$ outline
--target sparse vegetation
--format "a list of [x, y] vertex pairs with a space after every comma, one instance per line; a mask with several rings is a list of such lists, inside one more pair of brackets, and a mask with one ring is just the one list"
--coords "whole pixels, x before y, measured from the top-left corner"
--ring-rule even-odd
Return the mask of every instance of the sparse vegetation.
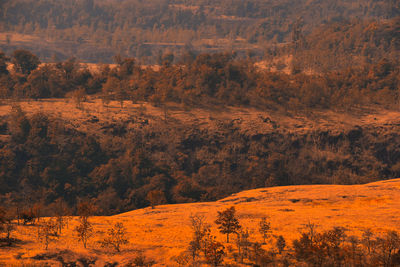
[[87, 201], [82, 201], [84, 202], [79, 203], [78, 209], [79, 219], [78, 217], [78, 222], [79, 222], [75, 229], [77, 236], [82, 243], [83, 243], [85, 249], [87, 247], [87, 243], [89, 239], [89, 238], [93, 236], [93, 228], [92, 224], [89, 220], [90, 216], [92, 216], [96, 209], [96, 207], [91, 203]]
[[151, 208], [154, 209], [155, 206], [166, 203], [165, 195], [163, 191], [159, 190], [151, 190], [153, 191], [149, 191], [146, 197], [146, 198], [150, 203]]
[[12, 236], [12, 232], [16, 230], [13, 220], [14, 219], [11, 213], [11, 211], [5, 208], [0, 206], [0, 233], [5, 233], [6, 237], [5, 236], [6, 241], [9, 246], [12, 245], [13, 241]]
[[263, 242], [264, 244], [266, 243], [266, 239], [270, 237], [271, 229], [270, 223], [267, 219], [267, 217], [264, 217], [260, 220], [259, 225], [259, 229], [258, 229], [261, 234], [263, 238]]
[[286, 242], [283, 236], [281, 235], [280, 234], [276, 240], [276, 246], [278, 250], [279, 254], [283, 254], [282, 253], [284, 250], [286, 246]]
[[205, 219], [205, 217], [200, 215], [191, 215], [190, 218], [192, 233], [192, 239], [189, 244], [188, 250], [192, 258], [192, 262], [195, 263], [200, 251], [201, 251], [204, 246], [204, 238], [209, 234], [210, 230], [210, 226], [206, 224]]
[[54, 218], [50, 218], [50, 219], [41, 222], [41, 224], [37, 226], [38, 228], [38, 237], [45, 246], [46, 251], [47, 250], [50, 243], [54, 242], [59, 238], [57, 226], [57, 223]]
[[[133, 217], [125, 213], [122, 217], [108, 217], [106, 221], [101, 217], [94, 216], [90, 218], [93, 237], [100, 240], [101, 245], [116, 252], [100, 255], [101, 250], [96, 250], [93, 243], [94, 257], [80, 256], [69, 250], [63, 250], [65, 240], [73, 240], [67, 246], [77, 249], [80, 238], [76, 239], [76, 228], [69, 230], [65, 228], [62, 235], [59, 235], [57, 217], [43, 218], [33, 227], [29, 225], [16, 226], [14, 221], [9, 221], [15, 230], [13, 236], [18, 237], [28, 234], [27, 237], [32, 238], [31, 229], [38, 229], [38, 236], [46, 252], [41, 252], [32, 257], [32, 262], [43, 260], [68, 263], [80, 263], [100, 264], [99, 256], [111, 264], [119, 264], [123, 260], [129, 266], [151, 266], [157, 262], [140, 253], [135, 257], [127, 261], [132, 254], [132, 246], [136, 247], [144, 242], [148, 245], [142, 238], [152, 236], [158, 240], [164, 240], [161, 246], [167, 246], [165, 252], [175, 245], [165, 239], [168, 232], [174, 236], [190, 236], [184, 234], [184, 217], [192, 233], [192, 239], [184, 238], [188, 249], [162, 261], [182, 266], [190, 265], [197, 266], [206, 263], [211, 266], [220, 266], [226, 264], [256, 264], [262, 266], [273, 264], [288, 266], [304, 265], [309, 266], [354, 266], [395, 266], [399, 265], [400, 241], [398, 230], [373, 231], [366, 229], [359, 233], [359, 228], [342, 228], [336, 222], [337, 218], [333, 218], [328, 224], [336, 223], [331, 227], [324, 226], [326, 222], [320, 221], [318, 225], [305, 219], [311, 212], [297, 213], [295, 221], [306, 221], [297, 233], [276, 230], [287, 224], [292, 226], [293, 222], [283, 222], [282, 218], [274, 218], [279, 215], [289, 219], [288, 214], [279, 212], [279, 200], [270, 199], [272, 191], [258, 190], [259, 196], [245, 191], [246, 198], [239, 195], [219, 201], [217, 211], [221, 208], [221, 204], [227, 208], [209, 215], [209, 210], [215, 210], [210, 203], [199, 203], [197, 208], [202, 207], [204, 215], [197, 214], [189, 217], [184, 206], [165, 206], [160, 214], [146, 209], [134, 211], [137, 215]], [[234, 242], [227, 243], [225, 233], [214, 234], [220, 226], [218, 223], [208, 224], [225, 212], [230, 210], [234, 209], [238, 224], [242, 226], [233, 237]], [[258, 235], [260, 224], [266, 217], [260, 213], [273, 200], [269, 208], [269, 236], [274, 237], [273, 242], [262, 244], [263, 236]], [[78, 227], [82, 224], [83, 219], [96, 210], [90, 202], [82, 201], [77, 209], [81, 215], [71, 221]], [[150, 223], [155, 227], [147, 228], [148, 221], [140, 221], [146, 213], [155, 222], [168, 216], [179, 218], [183, 223], [175, 223], [172, 233], [169, 222], [158, 224]], [[354, 201], [351, 191], [358, 193], [362, 191], [347, 188], [347, 193], [330, 192], [339, 200], [331, 204], [338, 207], [341, 200], [346, 205]], [[19, 251], [28, 244], [32, 244], [33, 240], [25, 244], [22, 240], [10, 237], [12, 243], [8, 244], [5, 237], [0, 239], [0, 246], [8, 246], [11, 250]], [[285, 187], [276, 190], [276, 196], [289, 193], [302, 199], [298, 194], [306, 187]], [[395, 180], [389, 185], [383, 183], [361, 187], [374, 193], [379, 187], [386, 186], [378, 192], [386, 191], [397, 184]], [[310, 188], [301, 194], [311, 199], [319, 199], [321, 192], [328, 194], [329, 190], [321, 189], [313, 194]], [[139, 223], [137, 230], [132, 236], [125, 226], [126, 221], [129, 226]], [[238, 206], [228, 206], [240, 199], [250, 199], [254, 202], [239, 202]], [[302, 209], [317, 210], [318, 208], [313, 205]], [[109, 226], [112, 221], [112, 226], [102, 233], [101, 228]], [[21, 252], [16, 260], [22, 260], [25, 254]], [[127, 217], [136, 219], [133, 224]], [[268, 197], [260, 203], [261, 196]], [[299, 202], [289, 202], [293, 205], [299, 205]], [[6, 212], [1, 212], [0, 214], [4, 219]], [[151, 233], [158, 227], [158, 232]], [[334, 211], [328, 206], [326, 210]], [[367, 198], [364, 194], [360, 199]], [[191, 211], [196, 206], [191, 205]], [[62, 206], [61, 202], [56, 206]]]
[[206, 262], [212, 266], [219, 266], [223, 262], [225, 253], [225, 248], [221, 242], [216, 241], [214, 236], [209, 236], [206, 241], [204, 251]]
[[115, 250], [116, 252], [120, 252], [121, 250], [121, 246], [125, 245], [129, 243], [129, 241], [127, 237], [127, 230], [125, 226], [121, 223], [117, 222], [107, 231], [107, 236], [102, 240], [100, 242], [103, 247], [111, 248]]

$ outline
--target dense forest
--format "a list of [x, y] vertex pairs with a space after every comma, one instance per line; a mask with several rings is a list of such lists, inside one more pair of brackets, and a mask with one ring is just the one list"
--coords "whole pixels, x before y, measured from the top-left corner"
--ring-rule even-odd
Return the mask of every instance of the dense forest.
[[[179, 55], [190, 49], [200, 52], [211, 52], [229, 50], [239, 51], [242, 55], [253, 54], [260, 58], [271, 44], [280, 45], [292, 42], [300, 26], [303, 33], [307, 35], [322, 26], [334, 23], [361, 21], [378, 22], [393, 18], [400, 15], [400, 3], [394, 0], [354, 0], [316, 1], [234, 0], [213, 1], [205, 0], [166, 0], [148, 1], [132, 0], [128, 1], [90, 0], [59, 1], [51, 0], [17, 0], [0, 2], [0, 31], [8, 34], [0, 48], [8, 53], [18, 48], [32, 49], [42, 60], [50, 61], [56, 59], [64, 60], [72, 56], [87, 62], [102, 62], [111, 63], [113, 55], [118, 53], [125, 57], [135, 57], [147, 64], [158, 63], [161, 54], [169, 52]], [[31, 42], [14, 37], [13, 32], [41, 37]]]
[[299, 20], [292, 43], [289, 50], [285, 47], [277, 49], [269, 50], [270, 60], [276, 55], [292, 55], [294, 58], [292, 63], [293, 71], [323, 72], [335, 70], [340, 70], [357, 66], [363, 66], [369, 63], [376, 63], [384, 58], [391, 59], [395, 59], [400, 57], [400, 17], [379, 22], [373, 21], [360, 21], [362, 20], [336, 22], [330, 23], [317, 28], [306, 36], [302, 30], [303, 21]]

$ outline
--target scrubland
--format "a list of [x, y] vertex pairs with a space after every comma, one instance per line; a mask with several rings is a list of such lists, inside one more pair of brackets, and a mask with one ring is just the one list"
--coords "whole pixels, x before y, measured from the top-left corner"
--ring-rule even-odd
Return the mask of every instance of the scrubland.
[[[19, 240], [12, 247], [0, 247], [0, 264], [9, 265], [45, 266], [43, 265], [60, 266], [64, 263], [91, 261], [98, 267], [110, 263], [127, 264], [140, 254], [154, 261], [156, 266], [177, 266], [174, 257], [187, 249], [192, 236], [190, 225], [190, 216], [201, 215], [205, 217], [205, 222], [211, 225], [212, 233], [226, 246], [234, 246], [234, 240], [229, 245], [225, 241], [225, 236], [218, 232], [214, 224], [218, 212], [232, 206], [236, 208], [238, 218], [242, 227], [249, 230], [251, 242], [262, 242], [262, 237], [258, 230], [258, 224], [261, 218], [266, 216], [271, 223], [272, 235], [262, 248], [274, 250], [274, 237], [284, 235], [289, 251], [293, 240], [300, 237], [300, 231], [310, 222], [317, 225], [317, 230], [326, 230], [336, 226], [344, 227], [349, 233], [361, 237], [362, 231], [369, 228], [376, 234], [382, 234], [389, 230], [400, 231], [400, 179], [394, 179], [361, 185], [312, 185], [266, 188], [244, 191], [214, 202], [207, 202], [156, 206], [153, 210], [149, 207], [111, 216], [94, 216], [89, 219], [93, 224], [95, 234], [89, 241], [86, 250], [77, 239], [74, 229], [77, 223], [77, 217], [72, 217], [59, 238], [50, 244], [46, 251], [43, 244], [37, 240], [37, 229], [36, 225], [18, 226], [13, 236]], [[123, 246], [119, 253], [100, 247], [98, 241], [102, 239], [106, 231], [114, 222], [122, 222], [126, 227], [129, 244]], [[224, 262], [233, 263], [232, 255], [228, 252]]]

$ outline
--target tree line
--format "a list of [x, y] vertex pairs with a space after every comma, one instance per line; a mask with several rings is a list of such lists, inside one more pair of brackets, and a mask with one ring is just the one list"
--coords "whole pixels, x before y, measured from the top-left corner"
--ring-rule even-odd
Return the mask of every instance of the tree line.
[[356, 127], [339, 133], [331, 130], [317, 129], [309, 132], [289, 133], [280, 130], [279, 122], [266, 118], [258, 119], [273, 130], [266, 132], [244, 133], [235, 121], [214, 120], [210, 129], [203, 129], [195, 124], [183, 125], [162, 119], [153, 121], [150, 125], [144, 115], [132, 114], [131, 119], [135, 128], [128, 128], [127, 122], [97, 122], [102, 126], [98, 133], [87, 132], [70, 126], [61, 119], [51, 115], [40, 113], [27, 115], [16, 103], [8, 116], [0, 118], [1, 134], [10, 138], [0, 140], [0, 202], [7, 206], [33, 208], [36, 203], [50, 208], [57, 199], [63, 200], [72, 208], [82, 199], [87, 198], [94, 200], [101, 214], [111, 214], [149, 206], [152, 202], [175, 203], [215, 200], [242, 190], [268, 186], [326, 183], [331, 184], [355, 184], [400, 177], [400, 162], [398, 126], [379, 128], [380, 134], [376, 135], [377, 127]]
[[[0, 57], [1, 72], [0, 77], [0, 97], [5, 98], [44, 98], [74, 96], [79, 99], [86, 94], [98, 94], [104, 101], [119, 100], [122, 106], [124, 100], [151, 102], [156, 105], [162, 105], [166, 102], [175, 102], [191, 107], [195, 105], [218, 105], [251, 106], [263, 109], [288, 110], [296, 110], [340, 108], [349, 109], [356, 107], [378, 104], [388, 107], [397, 108], [399, 104], [400, 70], [398, 59], [392, 58], [383, 58], [378, 61], [351, 68], [329, 71], [311, 75], [300, 72], [291, 75], [256, 68], [253, 61], [236, 58], [236, 53], [201, 54], [197, 55], [189, 52], [182, 57], [180, 63], [173, 64], [174, 54], [167, 54], [162, 57], [160, 69], [156, 70], [150, 67], [144, 68], [133, 58], [115, 57], [116, 67], [111, 69], [108, 65], [101, 66], [99, 71], [93, 73], [72, 59], [54, 64], [46, 64], [39, 66], [40, 60], [27, 50], [15, 50], [11, 59], [1, 52]], [[13, 73], [7, 70], [7, 61], [12, 61], [14, 68]]]

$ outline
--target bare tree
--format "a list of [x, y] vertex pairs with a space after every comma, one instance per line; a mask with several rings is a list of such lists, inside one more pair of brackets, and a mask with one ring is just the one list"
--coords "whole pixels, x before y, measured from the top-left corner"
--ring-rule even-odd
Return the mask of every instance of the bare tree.
[[240, 258], [240, 262], [243, 263], [243, 261], [244, 257], [248, 257], [249, 255], [249, 248], [251, 244], [251, 243], [249, 239], [249, 233], [247, 229], [245, 230], [240, 230], [237, 234], [236, 243], [238, 250], [238, 255]]
[[15, 230], [15, 226], [13, 222], [12, 222], [14, 217], [11, 215], [10, 211], [2, 207], [0, 207], [0, 232], [6, 233], [6, 239], [8, 243], [8, 245], [11, 245], [12, 244], [11, 233]]
[[42, 222], [38, 229], [38, 236], [40, 241], [45, 244], [45, 249], [47, 250], [50, 243], [53, 242], [58, 239], [59, 236], [57, 230], [57, 225], [56, 221], [52, 218], [50, 219]]
[[84, 217], [79, 217], [79, 222], [78, 226], [76, 226], [75, 230], [79, 239], [83, 244], [85, 249], [87, 247], [87, 243], [88, 239], [92, 236], [93, 232], [93, 228], [91, 223], [86, 219], [82, 218]]
[[395, 231], [388, 231], [384, 237], [378, 237], [377, 240], [377, 253], [376, 257], [381, 265], [380, 266], [388, 267], [391, 266], [396, 266], [391, 264], [394, 256], [396, 252], [400, 250], [400, 238], [399, 234]]
[[67, 204], [60, 198], [56, 200], [53, 207], [54, 211], [53, 210], [57, 226], [58, 233], [61, 234], [64, 227], [67, 226], [69, 218], [69, 212], [70, 214]]
[[271, 228], [270, 223], [267, 219], [267, 217], [263, 217], [259, 223], [259, 229], [258, 229], [261, 234], [263, 238], [263, 242], [265, 245], [266, 241], [266, 240], [269, 236], [271, 232]]
[[125, 245], [129, 243], [129, 241], [127, 237], [127, 231], [125, 227], [121, 222], [116, 222], [112, 228], [108, 229], [107, 234], [107, 236], [101, 241], [100, 242], [103, 248], [104, 247], [110, 247], [114, 249], [118, 252], [120, 252], [122, 244], [123, 245]]
[[83, 107], [82, 102], [86, 101], [86, 96], [87, 98], [86, 92], [84, 88], [81, 87], [69, 93], [68, 94], [67, 96], [71, 98], [75, 104], [77, 109], [82, 109]]
[[205, 222], [205, 217], [201, 215], [192, 215], [191, 217], [190, 215], [191, 226], [190, 224], [192, 231], [193, 235], [192, 240], [189, 245], [189, 249], [188, 249], [191, 254], [193, 262], [195, 262], [200, 250], [201, 250], [204, 237], [206, 236], [206, 234], [210, 232], [210, 227]]
[[364, 229], [363, 232], [362, 236], [361, 243], [367, 250], [368, 251], [368, 255], [370, 255], [372, 251], [371, 250], [373, 246], [374, 242], [373, 237], [374, 239], [374, 234], [372, 232], [370, 228], [366, 228], [368, 229]]
[[93, 235], [93, 227], [91, 223], [89, 221], [89, 217], [95, 212], [96, 208], [93, 204], [87, 201], [84, 201], [78, 204], [78, 212], [79, 216], [78, 221], [79, 222], [78, 226], [76, 226], [75, 230], [80, 241], [82, 241], [84, 248], [86, 248], [88, 239]]

